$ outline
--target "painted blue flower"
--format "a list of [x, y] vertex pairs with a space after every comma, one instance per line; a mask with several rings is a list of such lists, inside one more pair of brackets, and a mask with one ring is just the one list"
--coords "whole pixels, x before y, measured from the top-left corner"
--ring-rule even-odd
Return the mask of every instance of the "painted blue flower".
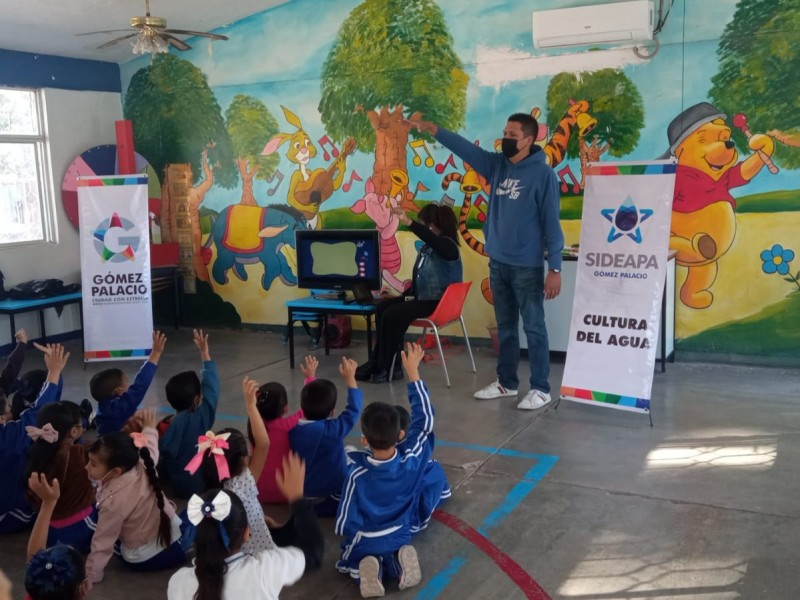
[[790, 249], [785, 249], [780, 244], [776, 244], [771, 247], [773, 248], [762, 251], [760, 255], [762, 261], [762, 269], [764, 273], [769, 274], [777, 273], [781, 275], [788, 275], [790, 269], [789, 264], [795, 257], [794, 251]]

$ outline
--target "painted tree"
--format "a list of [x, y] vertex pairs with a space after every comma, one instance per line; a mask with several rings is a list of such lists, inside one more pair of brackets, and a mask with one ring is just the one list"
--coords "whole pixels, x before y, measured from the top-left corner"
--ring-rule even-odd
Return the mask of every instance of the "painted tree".
[[[322, 97], [318, 108], [328, 133], [339, 142], [348, 136], [355, 137], [359, 150], [376, 153], [372, 177], [377, 190], [387, 194], [392, 184], [390, 172], [396, 169], [406, 172], [406, 149], [409, 139], [409, 127], [402, 122], [403, 117], [419, 114], [424, 118], [454, 130], [463, 126], [466, 107], [466, 90], [468, 78], [456, 53], [442, 11], [433, 0], [366, 0], [350, 13], [343, 23], [323, 67]], [[420, 136], [415, 130], [410, 135]]]
[[[147, 158], [165, 185], [166, 167], [171, 164], [190, 164], [194, 186], [192, 200], [188, 205], [192, 231], [195, 270], [198, 279], [209, 281], [207, 269], [200, 258], [201, 250], [199, 242], [201, 238], [198, 208], [213, 181], [228, 190], [237, 184], [237, 174], [230, 140], [219, 105], [202, 71], [191, 63], [171, 54], [159, 54], [153, 58], [152, 63], [136, 72], [132, 78], [124, 99], [124, 116], [132, 121], [136, 151]], [[168, 202], [162, 202], [162, 232], [169, 232], [175, 220]]]
[[[800, 65], [800, 41], [796, 33], [800, 27], [800, 4], [795, 1], [777, 2], [773, 0], [740, 0], [732, 19], [726, 26], [717, 49], [720, 70], [713, 78], [709, 95], [715, 105], [731, 119], [739, 113], [744, 115], [747, 127], [754, 133], [767, 133], [778, 139], [773, 157], [776, 163], [790, 169], [800, 168], [800, 112], [797, 107], [800, 100], [800, 80], [797, 75]], [[733, 138], [740, 151], [749, 153], [747, 138], [740, 128], [733, 127]], [[737, 119], [737, 125], [744, 119]]]
[[253, 178], [267, 180], [273, 176], [280, 160], [279, 154], [263, 156], [261, 152], [266, 142], [279, 131], [278, 122], [261, 100], [238, 93], [233, 99], [225, 113], [225, 124], [231, 139], [235, 160], [242, 182], [242, 191], [241, 204], [253, 206], [257, 205], [253, 190]]
[[[572, 135], [567, 145], [567, 156], [580, 159], [582, 173], [588, 162], [597, 162], [606, 150], [611, 156], [620, 157], [629, 153], [637, 146], [644, 123], [644, 105], [641, 95], [633, 82], [621, 71], [614, 69], [603, 69], [595, 72], [573, 73], [560, 73], [551, 80], [547, 92], [547, 122], [551, 131], [555, 130], [563, 114], [570, 107], [570, 101], [585, 100], [589, 101], [589, 114], [597, 120], [597, 126], [585, 136]], [[584, 183], [581, 175], [581, 188]]]

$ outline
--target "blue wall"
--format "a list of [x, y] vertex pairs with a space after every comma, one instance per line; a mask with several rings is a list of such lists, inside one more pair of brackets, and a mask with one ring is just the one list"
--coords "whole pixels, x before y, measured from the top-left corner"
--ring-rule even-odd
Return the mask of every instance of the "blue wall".
[[0, 49], [0, 85], [33, 88], [53, 88], [84, 91], [121, 92], [120, 68], [117, 63], [70, 58], [41, 54], [37, 54]]

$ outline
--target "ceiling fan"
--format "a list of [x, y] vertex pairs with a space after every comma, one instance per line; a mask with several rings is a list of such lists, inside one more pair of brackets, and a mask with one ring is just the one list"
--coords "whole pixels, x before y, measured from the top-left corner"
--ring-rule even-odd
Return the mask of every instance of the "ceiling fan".
[[130, 24], [134, 31], [127, 29], [99, 31], [76, 34], [80, 36], [108, 33], [129, 32], [130, 33], [101, 44], [97, 49], [105, 49], [116, 45], [123, 41], [132, 38], [133, 52], [137, 54], [155, 53], [166, 53], [170, 46], [183, 51], [191, 49], [190, 45], [173, 34], [205, 37], [214, 40], [229, 40], [227, 36], [205, 32], [167, 28], [167, 20], [161, 17], [152, 16], [150, 12], [150, 0], [145, 0], [145, 16], [136, 16], [131, 18]]

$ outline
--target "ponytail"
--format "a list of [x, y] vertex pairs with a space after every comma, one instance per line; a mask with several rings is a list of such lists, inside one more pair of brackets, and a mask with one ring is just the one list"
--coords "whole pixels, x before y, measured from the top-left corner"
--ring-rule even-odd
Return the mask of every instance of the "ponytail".
[[247, 528], [247, 516], [242, 501], [234, 493], [217, 489], [210, 489], [199, 497], [205, 507], [214, 501], [218, 494], [225, 494], [231, 499], [231, 508], [229, 514], [221, 521], [208, 514], [196, 524], [196, 533], [195, 546], [196, 550], [195, 565], [195, 572], [198, 582], [198, 588], [193, 600], [223, 600], [224, 579], [228, 569], [226, 558], [241, 548]]
[[172, 542], [172, 537], [171, 533], [172, 529], [171, 519], [165, 511], [165, 497], [155, 467], [154, 463], [148, 448], [144, 447], [139, 449], [139, 455], [144, 465], [149, 482], [155, 493], [157, 503], [160, 513], [160, 520], [158, 532], [158, 542], [165, 548], [169, 547]]
[[[71, 430], [75, 423], [70, 409], [62, 401], [41, 407], [37, 416], [37, 428], [29, 428], [28, 435], [35, 438], [30, 447], [22, 484], [27, 488], [28, 477], [34, 472], [46, 474], [49, 482], [57, 475], [60, 480], [63, 475], [55, 472], [58, 463], [57, 456], [59, 450], [67, 441]], [[36, 436], [36, 432], [41, 432], [44, 427], [50, 432], [56, 432], [55, 439], [47, 435]]]

